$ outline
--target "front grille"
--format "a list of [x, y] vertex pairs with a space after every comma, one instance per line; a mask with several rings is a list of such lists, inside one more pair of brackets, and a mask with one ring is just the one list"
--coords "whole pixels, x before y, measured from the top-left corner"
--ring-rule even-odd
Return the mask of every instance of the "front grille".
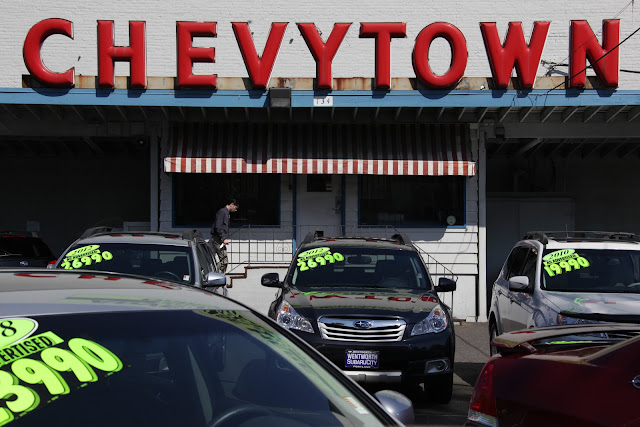
[[379, 319], [322, 317], [318, 319], [318, 325], [323, 339], [341, 341], [378, 342], [388, 342], [401, 341], [406, 327], [406, 321], [399, 319]]

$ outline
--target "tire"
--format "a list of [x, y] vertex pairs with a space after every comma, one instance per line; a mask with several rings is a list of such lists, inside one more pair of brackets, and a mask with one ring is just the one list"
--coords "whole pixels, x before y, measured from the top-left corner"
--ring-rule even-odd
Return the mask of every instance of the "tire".
[[424, 392], [426, 401], [441, 404], [448, 404], [452, 398], [453, 384], [453, 372], [436, 376], [425, 381], [424, 386]]
[[489, 348], [491, 357], [492, 356], [496, 354], [497, 354], [497, 350], [495, 346], [491, 345], [492, 340], [497, 336], [497, 327], [495, 323], [491, 323], [489, 332], [490, 342]]

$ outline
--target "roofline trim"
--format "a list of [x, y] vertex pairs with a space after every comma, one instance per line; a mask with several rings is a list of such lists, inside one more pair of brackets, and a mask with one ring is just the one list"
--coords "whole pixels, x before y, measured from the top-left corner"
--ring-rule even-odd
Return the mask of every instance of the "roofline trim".
[[[332, 96], [331, 106], [314, 108], [384, 107], [455, 107], [559, 107], [582, 106], [640, 105], [640, 90], [620, 90], [589, 89], [585, 90], [532, 90], [528, 91], [510, 90], [397, 90], [389, 91], [367, 90], [340, 90], [332, 91], [292, 90], [291, 95], [291, 108], [313, 108], [315, 98]], [[0, 88], [0, 104], [60, 105], [166, 107], [200, 107], [261, 108], [270, 107], [269, 90], [217, 90], [213, 91], [193, 90], [83, 89], [25, 88]]]

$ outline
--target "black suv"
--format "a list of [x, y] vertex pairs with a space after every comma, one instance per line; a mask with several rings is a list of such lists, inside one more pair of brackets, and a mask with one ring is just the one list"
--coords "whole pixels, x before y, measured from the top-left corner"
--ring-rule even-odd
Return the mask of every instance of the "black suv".
[[226, 295], [226, 277], [217, 271], [217, 263], [212, 256], [210, 244], [202, 236], [198, 230], [187, 230], [182, 233], [170, 232], [135, 231], [122, 231], [109, 227], [95, 227], [85, 231], [78, 239], [67, 248], [57, 261], [53, 268], [78, 269], [124, 273], [177, 282], [202, 288], [221, 288], [224, 295]]
[[440, 403], [449, 403], [452, 393], [455, 334], [450, 310], [439, 298], [437, 292], [456, 290], [456, 282], [443, 276], [435, 287], [419, 252], [406, 235], [395, 235], [390, 239], [354, 237], [318, 237], [310, 233], [297, 251], [285, 278], [281, 282], [277, 273], [264, 274], [261, 281], [263, 286], [281, 288], [269, 309], [269, 316], [306, 341], [328, 358], [354, 380], [364, 384], [390, 383], [412, 388], [423, 382], [427, 399]]
[[56, 257], [42, 239], [38, 237], [36, 233], [8, 231], [0, 231], [0, 267], [45, 267], [51, 262], [56, 260]]

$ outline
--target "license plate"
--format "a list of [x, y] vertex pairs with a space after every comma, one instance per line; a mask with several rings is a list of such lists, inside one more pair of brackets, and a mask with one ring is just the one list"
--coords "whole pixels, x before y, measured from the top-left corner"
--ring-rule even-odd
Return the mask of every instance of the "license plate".
[[359, 350], [347, 350], [345, 357], [345, 368], [370, 369], [377, 369], [379, 361], [379, 351]]

